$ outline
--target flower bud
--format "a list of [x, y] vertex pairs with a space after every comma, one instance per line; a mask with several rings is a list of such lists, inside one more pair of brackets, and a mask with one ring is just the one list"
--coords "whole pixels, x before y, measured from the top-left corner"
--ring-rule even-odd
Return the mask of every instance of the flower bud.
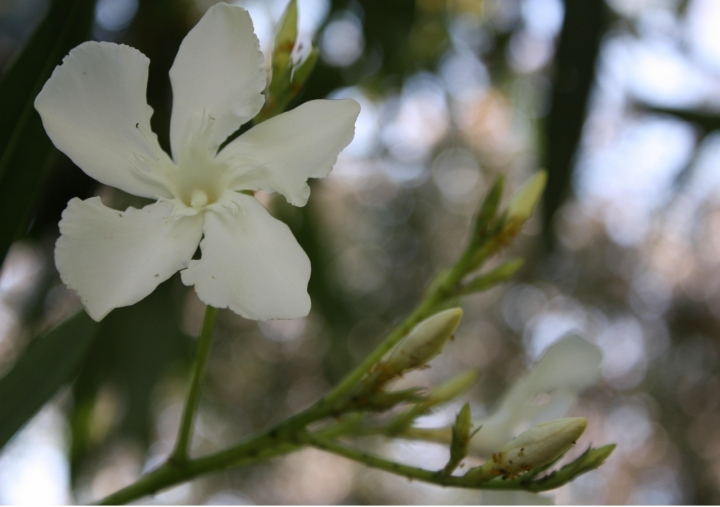
[[568, 450], [583, 433], [587, 425], [587, 419], [581, 417], [559, 419], [536, 425], [510, 441], [483, 466], [485, 472], [490, 472], [496, 475], [513, 476], [550, 463]]
[[452, 308], [438, 313], [418, 324], [391, 354], [385, 364], [385, 370], [390, 375], [400, 374], [405, 371], [422, 366], [442, 352], [445, 345], [459, 325], [463, 312], [460, 308]]
[[469, 370], [454, 377], [429, 392], [428, 397], [424, 404], [427, 406], [432, 406], [449, 401], [455, 398], [471, 387], [477, 380], [480, 373], [476, 370]]
[[471, 433], [473, 426], [471, 416], [470, 406], [467, 402], [458, 414], [454, 425], [452, 429], [452, 439], [450, 447], [450, 458], [442, 473], [448, 475], [453, 472], [467, 455], [469, 442], [471, 437]]
[[279, 71], [288, 66], [297, 36], [298, 13], [296, 0], [291, 0], [286, 8], [280, 25], [276, 33], [275, 40], [275, 45], [273, 53], [273, 71]]
[[507, 216], [508, 220], [513, 221], [525, 222], [532, 214], [544, 191], [547, 179], [547, 174], [544, 170], [538, 172], [521, 186], [521, 188], [515, 193], [509, 205], [507, 212]]

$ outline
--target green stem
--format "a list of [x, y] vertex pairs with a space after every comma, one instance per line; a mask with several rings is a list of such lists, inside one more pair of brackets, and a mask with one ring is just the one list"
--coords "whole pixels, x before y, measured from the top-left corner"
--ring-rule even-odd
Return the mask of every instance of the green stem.
[[535, 491], [530, 484], [523, 483], [521, 479], [507, 480], [496, 479], [486, 480], [469, 479], [462, 476], [445, 475], [440, 471], [432, 471], [416, 467], [401, 464], [378, 457], [338, 443], [330, 439], [316, 435], [306, 434], [303, 438], [308, 444], [325, 451], [342, 456], [370, 467], [375, 468], [416, 480], [441, 486], [447, 486], [476, 489], [511, 490], [524, 490]]
[[188, 395], [183, 412], [177, 440], [171, 459], [180, 465], [187, 461], [192, 435], [193, 424], [201, 390], [201, 383], [206, 365], [216, 321], [218, 309], [207, 305], [201, 333], [198, 340], [196, 356]]
[[[299, 442], [295, 434], [281, 436], [276, 427], [231, 449], [181, 463], [170, 460], [141, 478], [135, 483], [101, 500], [99, 505], [115, 505], [124, 504], [155, 493], [163, 489], [176, 485], [204, 474], [236, 466], [244, 466], [291, 453], [303, 447], [304, 443]], [[316, 432], [322, 438], [334, 438], [354, 430], [362, 417], [355, 416], [342, 423], [337, 424]]]
[[147, 474], [131, 485], [114, 493], [99, 501], [98, 505], [121, 505], [154, 494], [163, 489], [185, 482], [205, 473], [221, 470], [230, 466], [244, 466], [293, 452], [301, 447], [296, 444], [289, 444], [279, 445], [273, 448], [262, 448], [268, 444], [260, 439], [253, 439], [246, 447], [244, 455], [238, 456], [230, 463], [215, 459], [215, 454], [194, 460], [190, 460], [182, 464], [169, 460], [158, 468]]
[[329, 393], [317, 404], [321, 406], [332, 406], [355, 387], [361, 379], [421, 321], [433, 315], [440, 307], [455, 296], [459, 285], [464, 276], [469, 272], [475, 248], [469, 247], [450, 271], [445, 274], [439, 281], [432, 286], [429, 292], [418, 307], [400, 324], [396, 327], [376, 349], [358, 366], [350, 373]]
[[[288, 419], [266, 432], [245, 442], [220, 452], [193, 460], [188, 460], [188, 450], [194, 416], [197, 406], [200, 390], [200, 382], [206, 362], [217, 310], [211, 307], [207, 308], [203, 329], [198, 345], [198, 353], [191, 383], [191, 388], [183, 414], [178, 440], [173, 453], [167, 463], [143, 477], [136, 483], [102, 500], [102, 504], [115, 504], [126, 503], [206, 473], [247, 464], [292, 452], [305, 445], [299, 438], [309, 424], [337, 414], [338, 404], [386, 354], [402, 340], [418, 323], [434, 314], [440, 307], [456, 297], [461, 280], [471, 271], [478, 268], [477, 245], [471, 243], [451, 270], [441, 276], [432, 285], [422, 302], [384, 341], [372, 354], [341, 381], [333, 390], [311, 407]], [[376, 465], [385, 462], [388, 471], [394, 471], [396, 466], [405, 471], [415, 470], [420, 475], [414, 478], [420, 479], [436, 473], [412, 468], [375, 458]], [[343, 423], [318, 433], [317, 435], [338, 436], [353, 426]], [[444, 477], [445, 485], [456, 485], [454, 477]], [[500, 487], [496, 489], [519, 489], [515, 486], [510, 488]], [[506, 481], [502, 484], [510, 485], [514, 481]]]

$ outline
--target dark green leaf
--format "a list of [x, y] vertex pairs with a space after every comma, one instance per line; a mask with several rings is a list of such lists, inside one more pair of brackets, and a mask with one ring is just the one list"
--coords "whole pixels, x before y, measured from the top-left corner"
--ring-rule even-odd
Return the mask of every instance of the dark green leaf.
[[34, 100], [55, 67], [72, 48], [87, 38], [93, 17], [95, 0], [56, 0], [52, 4], [48, 14], [18, 57], [0, 81], [0, 264], [4, 258], [12, 241], [22, 234], [26, 227], [50, 158], [54, 152], [52, 145], [44, 132], [40, 118], [33, 106]]
[[[72, 480], [76, 480], [94, 453], [118, 437], [128, 437], [142, 445], [149, 445], [153, 432], [152, 405], [154, 391], [159, 382], [174, 369], [179, 372], [184, 372], [192, 357], [194, 341], [180, 331], [181, 310], [186, 292], [177, 275], [169, 281], [162, 284], [149, 296], [134, 305], [113, 310], [100, 324], [95, 338], [82, 365], [78, 378], [73, 387], [74, 406], [70, 417], [72, 438], [71, 455]], [[103, 440], [94, 440], [89, 433], [93, 422], [92, 408], [102, 387], [112, 385], [122, 401], [122, 415], [116, 422]]]
[[45, 335], [36, 339], [31, 343], [12, 368], [0, 381], [0, 448], [56, 393], [60, 386], [72, 380], [79, 370], [82, 361], [96, 333], [97, 324], [88, 317], [85, 312], [81, 312]]

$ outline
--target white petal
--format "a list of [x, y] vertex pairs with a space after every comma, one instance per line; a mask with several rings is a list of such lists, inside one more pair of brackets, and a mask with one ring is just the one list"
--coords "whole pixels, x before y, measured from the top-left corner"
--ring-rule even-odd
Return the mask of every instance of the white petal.
[[192, 260], [187, 270], [181, 273], [183, 282], [187, 285], [194, 285], [200, 299], [206, 304], [220, 308], [228, 308], [246, 318], [255, 320], [290, 319], [307, 315], [310, 309], [310, 299], [306, 291], [311, 269], [309, 259], [285, 224], [273, 218], [254, 197], [233, 193], [232, 201], [240, 208], [234, 213], [211, 210], [205, 213], [204, 238], [201, 243], [202, 255], [201, 260]]
[[329, 174], [339, 154], [353, 139], [355, 122], [360, 111], [360, 105], [353, 99], [338, 100], [316, 100], [305, 103], [295, 109], [272, 118], [254, 127], [224, 148], [218, 155], [218, 159], [228, 163], [231, 168], [236, 168], [230, 186], [236, 190], [261, 190], [282, 193], [290, 203], [297, 206], [305, 206], [311, 190], [306, 182], [308, 178], [322, 178]]
[[159, 202], [140, 209], [130, 208], [124, 212], [113, 210], [103, 205], [100, 199], [96, 197], [83, 201], [76, 198], [71, 200], [63, 213], [60, 228], [61, 235], [56, 244], [55, 255], [56, 266], [64, 283], [77, 291], [88, 313], [94, 320], [99, 321], [113, 309], [134, 304], [147, 296], [162, 282], [187, 265], [197, 248], [202, 232], [202, 216], [171, 218], [173, 207], [169, 202]]
[[[471, 447], [476, 454], [487, 455], [497, 451], [519, 432], [535, 424], [564, 416], [576, 401], [580, 392], [594, 385], [601, 376], [600, 365], [603, 355], [598, 347], [577, 336], [568, 336], [553, 344], [530, 370], [512, 386], [499, 403], [498, 407], [488, 419], [479, 422], [482, 428], [471, 441]], [[549, 395], [549, 399], [541, 404], [536, 404], [536, 397], [543, 393]]]
[[41, 117], [47, 134], [58, 149], [63, 152], [88, 175], [101, 182], [135, 195], [152, 198], [171, 196], [164, 186], [161, 168], [171, 162], [167, 154], [162, 151], [150, 126], [152, 108], [146, 103], [146, 91], [149, 61], [143, 54], [131, 47], [104, 42], [86, 42], [73, 49], [55, 70], [35, 100], [35, 106]]
[[209, 9], [203, 17], [183, 40], [170, 72], [173, 94], [173, 106], [171, 124], [171, 142], [173, 154], [177, 161], [185, 136], [192, 135], [203, 115], [213, 123], [209, 147], [214, 155], [217, 148], [226, 138], [258, 113], [264, 102], [263, 92], [266, 82], [264, 60], [249, 14], [241, 7], [218, 3]]

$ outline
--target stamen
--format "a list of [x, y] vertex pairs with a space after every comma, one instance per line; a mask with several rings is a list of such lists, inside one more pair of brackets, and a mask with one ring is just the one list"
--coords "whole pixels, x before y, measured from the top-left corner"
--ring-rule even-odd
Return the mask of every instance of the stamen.
[[190, 203], [193, 208], [198, 209], [203, 207], [207, 205], [208, 201], [208, 196], [206, 192], [200, 189], [194, 189], [191, 194]]

